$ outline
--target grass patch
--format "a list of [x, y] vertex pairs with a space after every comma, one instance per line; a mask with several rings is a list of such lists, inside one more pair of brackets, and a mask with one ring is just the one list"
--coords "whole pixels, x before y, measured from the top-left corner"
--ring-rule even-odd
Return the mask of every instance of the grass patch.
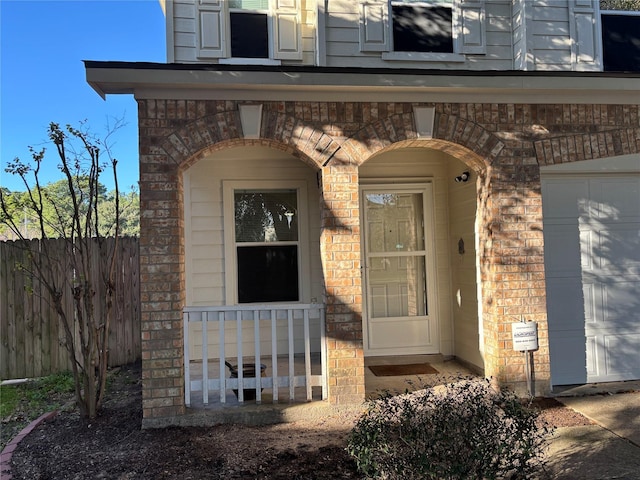
[[73, 375], [69, 372], [55, 374], [18, 384], [0, 386], [0, 417], [2, 424], [0, 435], [0, 450], [18, 433], [33, 420], [37, 418], [44, 413], [51, 411], [71, 402], [75, 399]]

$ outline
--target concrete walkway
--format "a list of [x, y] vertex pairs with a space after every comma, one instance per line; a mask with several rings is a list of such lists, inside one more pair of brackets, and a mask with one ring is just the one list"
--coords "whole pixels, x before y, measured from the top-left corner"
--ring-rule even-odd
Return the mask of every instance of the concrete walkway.
[[610, 480], [615, 479], [640, 480], [640, 392], [605, 394], [577, 397], [558, 397], [559, 401], [596, 423], [590, 426], [558, 428], [548, 451], [548, 470], [543, 478], [566, 480], [574, 479], [589, 480]]

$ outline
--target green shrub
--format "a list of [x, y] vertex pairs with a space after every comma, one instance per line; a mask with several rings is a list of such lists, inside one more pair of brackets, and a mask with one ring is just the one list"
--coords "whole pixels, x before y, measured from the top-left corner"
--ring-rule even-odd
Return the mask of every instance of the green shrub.
[[530, 478], [542, 464], [542, 455], [550, 429], [538, 421], [538, 413], [524, 404], [511, 391], [495, 391], [488, 381], [463, 379], [449, 384], [394, 396], [386, 394], [370, 403], [367, 412], [362, 415], [351, 432], [348, 442], [348, 452], [354, 457], [361, 472], [369, 477], [387, 479], [471, 479]]

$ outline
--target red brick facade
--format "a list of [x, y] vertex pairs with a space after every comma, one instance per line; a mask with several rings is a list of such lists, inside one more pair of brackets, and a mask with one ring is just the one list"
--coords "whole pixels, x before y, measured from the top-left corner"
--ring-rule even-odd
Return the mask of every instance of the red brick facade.
[[181, 171], [213, 151], [246, 144], [257, 144], [285, 151], [322, 171], [322, 220], [321, 251], [325, 280], [329, 345], [329, 400], [336, 404], [361, 402], [364, 397], [364, 364], [362, 340], [362, 300], [358, 187], [358, 166], [383, 149], [421, 146], [445, 151], [467, 164], [478, 176], [478, 209], [481, 225], [479, 254], [484, 332], [485, 374], [502, 383], [517, 384], [524, 382], [524, 362], [522, 354], [511, 349], [510, 323], [522, 316], [539, 324], [540, 348], [534, 355], [536, 377], [539, 393], [549, 389], [549, 357], [547, 333], [540, 166], [615, 156], [640, 152], [640, 108], [636, 106], [606, 105], [447, 104], [434, 104], [436, 112], [433, 140], [417, 139], [413, 119], [413, 103], [263, 102], [261, 140], [243, 140], [237, 101], [139, 100], [140, 157], [143, 404], [145, 418], [169, 417], [184, 414], [182, 350], [182, 310], [184, 303], [184, 243]]

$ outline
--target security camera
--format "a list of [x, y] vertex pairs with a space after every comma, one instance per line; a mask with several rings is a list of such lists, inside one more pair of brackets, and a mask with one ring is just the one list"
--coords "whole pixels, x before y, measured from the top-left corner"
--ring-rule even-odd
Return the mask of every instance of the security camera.
[[466, 182], [468, 181], [470, 177], [470, 174], [467, 170], [460, 175], [456, 177], [455, 178], [455, 182]]

